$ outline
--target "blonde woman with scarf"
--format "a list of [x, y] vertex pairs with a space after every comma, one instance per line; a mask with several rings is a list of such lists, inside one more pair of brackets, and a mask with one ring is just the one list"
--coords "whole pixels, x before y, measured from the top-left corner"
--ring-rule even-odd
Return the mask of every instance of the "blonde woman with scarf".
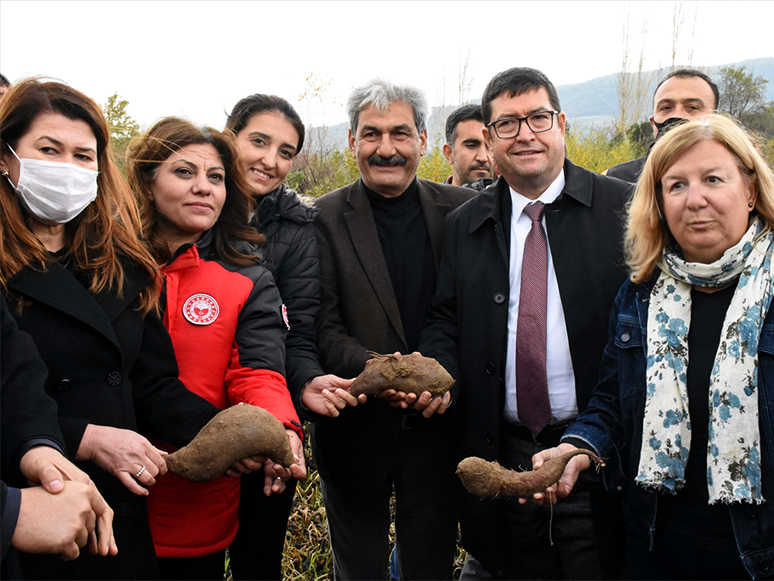
[[[606, 490], [621, 497], [628, 528], [630, 574], [635, 579], [762, 579], [774, 575], [774, 363], [774, 327], [771, 262], [774, 249], [774, 177], [748, 135], [731, 119], [713, 115], [674, 128], [652, 150], [630, 204], [625, 244], [631, 277], [619, 291], [610, 320], [609, 338], [596, 391], [589, 407], [565, 433], [559, 446], [533, 457], [535, 468], [554, 455], [579, 447], [593, 450], [607, 461], [603, 471]], [[588, 457], [573, 458], [558, 484], [534, 496], [534, 502], [552, 501], [569, 494], [579, 472], [589, 467]]]

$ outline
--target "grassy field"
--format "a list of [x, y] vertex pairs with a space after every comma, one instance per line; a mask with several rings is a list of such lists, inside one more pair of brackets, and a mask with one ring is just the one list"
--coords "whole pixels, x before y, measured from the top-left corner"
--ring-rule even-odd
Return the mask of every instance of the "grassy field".
[[[283, 559], [283, 573], [285, 581], [327, 581], [333, 579], [332, 569], [333, 565], [327, 530], [327, 524], [318, 475], [315, 469], [310, 468], [308, 478], [297, 485], [293, 510], [289, 519]], [[454, 578], [458, 579], [465, 557], [464, 551], [458, 547], [454, 570]], [[390, 527], [390, 547], [394, 545], [394, 525]], [[311, 464], [311, 451], [307, 444], [306, 450], [307, 464]]]
[[283, 558], [283, 576], [288, 581], [320, 581], [332, 579], [333, 563], [327, 531], [327, 523], [318, 473], [310, 468], [308, 478], [297, 485], [293, 510], [289, 519]]

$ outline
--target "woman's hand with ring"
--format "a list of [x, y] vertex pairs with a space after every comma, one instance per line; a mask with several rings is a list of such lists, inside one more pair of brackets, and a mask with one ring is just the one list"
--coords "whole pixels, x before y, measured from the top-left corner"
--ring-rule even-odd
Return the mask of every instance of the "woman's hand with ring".
[[91, 460], [103, 469], [117, 477], [130, 491], [137, 495], [148, 496], [148, 491], [145, 487], [155, 484], [155, 477], [167, 473], [167, 467], [163, 457], [166, 453], [156, 448], [144, 437], [134, 431], [104, 426], [89, 424], [84, 433], [75, 460]]
[[284, 492], [285, 488], [285, 480], [278, 474], [278, 470], [284, 470], [281, 465], [275, 463], [270, 459], [267, 460], [264, 464], [264, 494], [267, 496]]

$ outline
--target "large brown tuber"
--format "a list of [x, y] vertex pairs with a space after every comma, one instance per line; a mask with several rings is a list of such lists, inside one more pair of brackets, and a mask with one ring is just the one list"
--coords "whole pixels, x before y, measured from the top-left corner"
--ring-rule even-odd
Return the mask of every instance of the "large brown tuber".
[[375, 358], [355, 380], [350, 389], [350, 393], [356, 397], [361, 394], [372, 396], [388, 389], [421, 395], [426, 390], [434, 397], [442, 395], [449, 390], [454, 383], [454, 379], [449, 374], [435, 359], [425, 357], [418, 353], [413, 353], [409, 355], [382, 355], [371, 353]]
[[538, 470], [519, 472], [504, 468], [496, 462], [489, 462], [477, 457], [469, 457], [460, 462], [457, 469], [457, 473], [466, 489], [471, 493], [482, 498], [516, 497], [527, 498], [546, 489], [559, 481], [569, 460], [576, 455], [587, 455], [600, 466], [606, 465], [601, 459], [590, 451], [582, 449], [576, 449], [546, 461]]
[[188, 445], [164, 457], [170, 471], [192, 482], [207, 482], [221, 476], [235, 463], [250, 456], [263, 455], [287, 468], [296, 461], [293, 455], [287, 433], [282, 423], [266, 410], [255, 406], [245, 404], [231, 407], [220, 412], [209, 421]]

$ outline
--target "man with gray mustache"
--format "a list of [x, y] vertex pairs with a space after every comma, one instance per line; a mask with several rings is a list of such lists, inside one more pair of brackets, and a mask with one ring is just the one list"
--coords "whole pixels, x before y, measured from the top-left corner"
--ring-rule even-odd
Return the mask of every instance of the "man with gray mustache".
[[[435, 288], [441, 255], [445, 216], [476, 193], [470, 190], [417, 179], [416, 172], [427, 145], [427, 102], [419, 90], [375, 79], [353, 91], [348, 100], [349, 146], [357, 161], [362, 179], [319, 198], [315, 204], [321, 211], [316, 222], [321, 258], [321, 308], [317, 323], [320, 356], [325, 372], [351, 378], [361, 373], [370, 357], [368, 352], [409, 354], [416, 350]], [[333, 553], [335, 579], [386, 579], [389, 553], [390, 497], [394, 489], [398, 560], [401, 579], [451, 579], [457, 531], [454, 491], [455, 481], [452, 436], [448, 419], [444, 415], [451, 396], [431, 397], [429, 391], [418, 396], [393, 393], [393, 398], [375, 398], [355, 407], [346, 407], [337, 418], [322, 418], [314, 424], [313, 449], [321, 480]]]

